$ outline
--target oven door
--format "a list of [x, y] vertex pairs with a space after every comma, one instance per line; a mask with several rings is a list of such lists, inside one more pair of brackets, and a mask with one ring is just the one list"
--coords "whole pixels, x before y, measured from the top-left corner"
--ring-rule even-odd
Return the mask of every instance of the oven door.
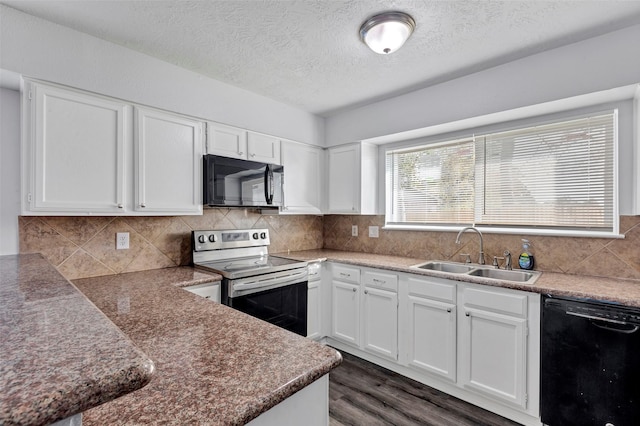
[[278, 326], [285, 329], [303, 336], [307, 336], [307, 268], [287, 271], [236, 280], [227, 280], [223, 285], [222, 302], [235, 309]]

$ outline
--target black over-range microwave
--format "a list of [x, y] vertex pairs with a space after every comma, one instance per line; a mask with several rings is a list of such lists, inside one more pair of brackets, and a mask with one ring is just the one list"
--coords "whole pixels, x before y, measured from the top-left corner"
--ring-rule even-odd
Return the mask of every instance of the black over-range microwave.
[[265, 207], [278, 207], [283, 205], [283, 178], [284, 172], [282, 166], [213, 155], [204, 155], [203, 174], [203, 187], [204, 191], [203, 202], [205, 206], [216, 206], [237, 207], [242, 206]]

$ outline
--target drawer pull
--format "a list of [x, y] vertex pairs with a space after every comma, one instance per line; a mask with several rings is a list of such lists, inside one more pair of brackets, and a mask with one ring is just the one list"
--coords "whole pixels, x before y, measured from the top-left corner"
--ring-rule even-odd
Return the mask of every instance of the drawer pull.
[[386, 283], [386, 280], [375, 279], [374, 277], [373, 282], [378, 283]]
[[350, 274], [341, 272], [340, 275], [342, 277], [347, 277], [347, 278], [351, 276]]
[[447, 312], [450, 313], [452, 312], [452, 309], [451, 308], [447, 308]]
[[358, 290], [355, 288], [353, 288], [352, 291], [355, 292]]
[[466, 312], [465, 315], [465, 316], [470, 317], [470, 312]]
[[366, 290], [363, 292], [366, 294], [368, 294], [368, 291]]

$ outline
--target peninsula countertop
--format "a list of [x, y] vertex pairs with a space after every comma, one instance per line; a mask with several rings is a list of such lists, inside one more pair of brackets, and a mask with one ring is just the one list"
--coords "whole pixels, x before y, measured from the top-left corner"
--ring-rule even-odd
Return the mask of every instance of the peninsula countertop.
[[195, 269], [182, 267], [75, 280], [74, 284], [156, 363], [156, 372], [151, 383], [141, 390], [85, 412], [83, 418], [84, 425], [197, 424], [243, 424], [253, 419], [326, 374], [341, 363], [342, 357], [337, 351], [225, 306], [190, 293], [178, 287], [203, 282], [175, 278], [178, 272], [189, 270], [196, 274], [205, 274]]
[[150, 358], [138, 348], [81, 293], [39, 254], [0, 256], [0, 361], [0, 425], [44, 425], [69, 417], [143, 387], [148, 383], [154, 370], [154, 365]]
[[538, 293], [598, 300], [612, 302], [634, 307], [640, 307], [640, 281], [634, 280], [543, 272], [533, 285], [511, 282], [500, 282], [486, 278], [463, 275], [459, 274], [455, 275], [421, 269], [411, 268], [412, 265], [423, 263], [429, 259], [421, 259], [357, 252], [321, 249], [282, 253], [274, 253], [273, 255], [297, 260], [310, 261], [330, 261], [368, 267], [386, 269], [401, 272], [452, 279], [460, 281], [515, 289]]

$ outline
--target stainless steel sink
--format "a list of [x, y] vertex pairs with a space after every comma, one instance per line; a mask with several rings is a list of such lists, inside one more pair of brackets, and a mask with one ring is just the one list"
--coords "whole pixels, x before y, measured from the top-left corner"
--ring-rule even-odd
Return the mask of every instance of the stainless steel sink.
[[411, 266], [411, 268], [440, 272], [453, 275], [465, 275], [499, 281], [508, 281], [531, 285], [535, 282], [540, 275], [540, 272], [534, 271], [510, 270], [496, 269], [483, 265], [454, 262], [440, 261], [428, 261], [423, 263]]
[[539, 274], [534, 272], [495, 269], [479, 268], [468, 273], [468, 275], [500, 280], [513, 281], [515, 282], [528, 283], [535, 281]]
[[457, 274], [467, 273], [475, 268], [474, 266], [460, 263], [450, 262], [435, 262], [432, 261], [421, 264], [412, 266], [413, 268], [431, 270], [450, 273]]

